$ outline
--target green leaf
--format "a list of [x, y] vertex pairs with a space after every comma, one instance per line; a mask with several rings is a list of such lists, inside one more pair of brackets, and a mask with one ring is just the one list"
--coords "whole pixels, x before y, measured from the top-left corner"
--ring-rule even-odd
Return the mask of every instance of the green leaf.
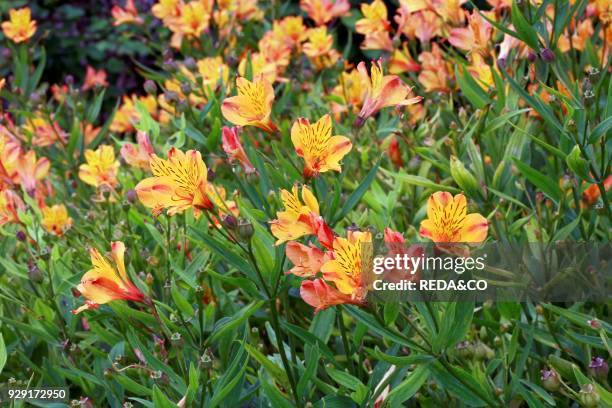
[[5, 343], [2, 335], [0, 332], [0, 375], [7, 361], [7, 352]]
[[569, 168], [578, 176], [583, 180], [593, 183], [595, 181], [590, 177], [589, 172], [589, 164], [585, 159], [581, 157], [581, 152], [579, 146], [575, 145], [571, 152], [566, 156], [566, 162]]
[[362, 182], [351, 194], [332, 223], [334, 224], [345, 217], [358, 203], [366, 192], [370, 186], [376, 176], [378, 169], [380, 165], [381, 159], [379, 159], [374, 166], [368, 173]]
[[151, 396], [152, 392], [149, 388], [133, 380], [126, 375], [118, 375], [113, 378], [123, 387], [123, 388], [133, 394], [140, 396], [144, 396], [148, 397]]
[[185, 298], [180, 292], [175, 282], [173, 280], [171, 287], [171, 294], [175, 304], [179, 310], [184, 316], [189, 317], [193, 316], [194, 310], [192, 306]]
[[207, 339], [207, 343], [212, 343], [230, 331], [235, 329], [241, 325], [254, 313], [263, 305], [264, 301], [256, 301], [251, 303], [240, 310], [232, 316], [227, 316], [220, 319], [215, 325], [212, 336]]
[[175, 408], [178, 406], [165, 396], [165, 394], [155, 385], [154, 384], [153, 390], [152, 397], [154, 405], [157, 408]]
[[463, 94], [474, 107], [478, 109], [482, 109], [492, 102], [484, 90], [479, 85], [466, 68], [462, 67], [460, 72], [458, 65], [455, 65], [455, 75], [457, 79], [457, 82]]
[[425, 365], [420, 365], [413, 372], [409, 373], [408, 377], [390, 392], [388, 396], [389, 406], [392, 407], [399, 407], [405, 401], [412, 397], [421, 387], [429, 377], [429, 371]]
[[357, 390], [364, 385], [359, 379], [348, 373], [331, 367], [327, 367], [326, 370], [330, 377], [337, 383], [351, 390]]
[[447, 191], [456, 194], [462, 191], [456, 187], [448, 186], [436, 183], [424, 177], [408, 174], [401, 172], [397, 173], [382, 169], [382, 172], [389, 176], [394, 178], [399, 181], [409, 183], [407, 184], [414, 185], [429, 188], [436, 191]]
[[513, 162], [522, 174], [536, 187], [550, 198], [557, 204], [559, 203], [562, 197], [562, 193], [556, 182], [547, 176], [516, 158], [512, 158]]
[[[518, 5], [516, 0], [512, 1], [511, 16], [511, 20], [514, 27], [520, 39], [532, 48], [533, 50], [538, 51], [540, 47], [539, 46], [539, 41], [537, 33], [534, 29], [525, 18]], [[530, 7], [529, 2], [525, 6]]]
[[[591, 132], [588, 138], [589, 144], [594, 144], [598, 142], [600, 138], [608, 133], [612, 127], [612, 116], [609, 116], [595, 127]], [[611, 83], [612, 85], [612, 80]]]
[[286, 372], [283, 369], [254, 347], [247, 343], [243, 341], [243, 345], [245, 349], [251, 357], [261, 364], [262, 367], [280, 384], [287, 389], [289, 388], [289, 384]]

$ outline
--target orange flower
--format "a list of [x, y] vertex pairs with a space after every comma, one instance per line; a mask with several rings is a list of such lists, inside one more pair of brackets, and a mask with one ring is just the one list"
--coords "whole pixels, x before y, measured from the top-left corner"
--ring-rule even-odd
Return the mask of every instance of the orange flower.
[[225, 119], [238, 126], [256, 126], [269, 133], [275, 132], [277, 128], [270, 118], [274, 96], [274, 91], [270, 83], [261, 76], [260, 76], [252, 82], [243, 77], [238, 77], [236, 80], [237, 96], [227, 98], [223, 101], [222, 108], [222, 112]]
[[50, 167], [50, 163], [48, 159], [44, 157], [39, 159], [36, 158], [36, 154], [34, 150], [30, 150], [26, 154], [22, 154], [17, 160], [16, 169], [19, 181], [23, 189], [29, 196], [34, 197], [36, 191], [39, 186], [39, 182], [46, 178], [49, 172]]
[[421, 68], [419, 64], [413, 59], [408, 48], [407, 43], [403, 43], [402, 49], [396, 49], [394, 50], [389, 62], [389, 72], [392, 74], [399, 74], [407, 72], [419, 72]]
[[251, 70], [254, 78], [262, 77], [272, 85], [277, 80], [277, 76], [278, 67], [275, 61], [269, 61], [263, 53], [258, 52], [250, 55], [245, 55], [241, 60], [238, 67], [238, 72], [241, 76], [245, 76], [246, 74], [247, 63], [250, 62], [251, 66]]
[[388, 15], [385, 3], [381, 0], [375, 0], [370, 4], [361, 3], [361, 11], [364, 17], [355, 23], [355, 29], [357, 32], [366, 36], [375, 32], [384, 31], [388, 31], [390, 27], [387, 17]]
[[351, 300], [355, 302], [363, 302], [366, 296], [370, 278], [369, 274], [372, 270], [372, 261], [373, 257], [372, 238], [370, 232], [349, 231], [347, 238], [336, 237], [333, 242], [333, 258], [322, 265], [321, 271], [325, 280], [334, 283], [339, 292], [346, 295], [349, 295]]
[[488, 221], [481, 215], [477, 213], [467, 214], [467, 202], [464, 194], [458, 194], [453, 197], [449, 192], [436, 192], [430, 196], [427, 206], [427, 218], [421, 222], [420, 229], [420, 235], [437, 243], [481, 243], [487, 238], [488, 228]]
[[27, 7], [19, 9], [10, 9], [9, 14], [10, 20], [2, 23], [2, 29], [6, 37], [17, 43], [24, 42], [30, 39], [35, 34], [37, 27], [36, 21], [31, 19], [31, 10]]
[[421, 62], [422, 70], [418, 77], [419, 81], [424, 88], [426, 92], [432, 92], [436, 91], [445, 92], [450, 92], [449, 79], [452, 78], [452, 72], [451, 68], [444, 58], [441, 50], [437, 43], [433, 43], [430, 52], [422, 52], [417, 59]]
[[310, 18], [314, 21], [317, 26], [323, 25], [334, 19], [348, 14], [350, 10], [350, 4], [348, 0], [300, 0], [300, 8], [307, 13]]
[[20, 197], [16, 193], [11, 190], [0, 190], [0, 227], [6, 224], [11, 223], [19, 223], [18, 212], [21, 211], [25, 211], [25, 205]]
[[131, 143], [124, 144], [121, 148], [120, 153], [126, 163], [134, 167], [137, 167], [145, 169], [149, 169], [149, 160], [151, 155], [154, 154], [154, 150], [147, 133], [138, 131], [137, 134], [137, 146]]
[[332, 124], [330, 115], [326, 114], [318, 121], [311, 125], [308, 119], [304, 118], [299, 118], [293, 125], [291, 131], [291, 139], [297, 154], [305, 160], [304, 172], [304, 178], [316, 177], [321, 173], [326, 172], [331, 170], [341, 172], [341, 167], [339, 161], [352, 149], [352, 143], [347, 137], [338, 135], [332, 136]]
[[[598, 199], [601, 195], [601, 192], [597, 184], [592, 184], [585, 189], [582, 195], [583, 201], [588, 205], [593, 205]], [[612, 175], [606, 178], [604, 182], [604, 188], [606, 192], [612, 187]]]
[[111, 14], [114, 20], [113, 25], [116, 26], [133, 23], [138, 25], [143, 23], [143, 19], [138, 15], [138, 11], [134, 3], [134, 0], [126, 0], [125, 4], [125, 8], [121, 8], [120, 6], [116, 5], [111, 9]]
[[87, 90], [99, 87], [107, 87], [108, 85], [107, 78], [107, 74], [105, 70], [101, 68], [98, 72], [92, 67], [88, 65], [86, 69], [86, 74], [83, 86], [82, 85], [82, 90], [86, 91]]
[[49, 120], [38, 115], [31, 119], [27, 120], [23, 127], [25, 131], [32, 135], [32, 143], [34, 146], [43, 147], [52, 146], [59, 140], [62, 144], [66, 143], [68, 136], [61, 128], [58, 122], [51, 119], [53, 123], [49, 123]]
[[149, 163], [153, 176], [142, 180], [136, 187], [136, 191], [141, 202], [147, 207], [152, 208], [153, 214], [159, 215], [163, 209], [167, 207], [169, 216], [182, 212], [190, 208], [194, 209], [194, 214], [197, 218], [202, 210], [210, 210], [214, 208], [215, 203], [225, 206], [224, 197], [226, 191], [214, 187], [207, 181], [207, 169], [199, 151], [189, 150], [185, 153], [176, 148], [171, 148], [168, 153], [168, 160], [162, 159], [155, 154], [151, 155]]
[[353, 112], [356, 114], [359, 110], [367, 92], [367, 84], [360, 75], [357, 69], [353, 69], [349, 72], [343, 72], [339, 79], [339, 84], [334, 89], [332, 93], [335, 97], [339, 98], [342, 103], [342, 105], [336, 102], [332, 102], [332, 110], [334, 113], [336, 120], [339, 113], [347, 111], [350, 106]]
[[390, 52], [393, 51], [394, 47], [392, 39], [390, 37], [388, 32], [384, 31], [377, 31], [367, 35], [361, 45], [361, 49], [366, 50], [382, 50]]
[[448, 39], [450, 44], [458, 48], [466, 51], [480, 53], [483, 57], [487, 54], [490, 48], [488, 44], [492, 33], [492, 27], [478, 12], [474, 11], [468, 18], [468, 27], [456, 28], [451, 29]]
[[72, 226], [72, 220], [69, 216], [66, 207], [62, 204], [42, 208], [42, 217], [41, 226], [47, 231], [59, 237], [63, 236], [64, 232]]
[[73, 315], [79, 313], [85, 310], [98, 308], [100, 304], [104, 304], [116, 300], [122, 300], [138, 302], [143, 302], [148, 301], [146, 297], [132, 282], [129, 277], [125, 268], [124, 260], [125, 246], [121, 241], [111, 242], [112, 256], [114, 266], [94, 248], [90, 249], [90, 255], [93, 268], [84, 274], [79, 285], [77, 287], [78, 291], [87, 299], [85, 304], [72, 311]]
[[285, 251], [287, 257], [295, 266], [287, 272], [300, 277], [315, 277], [320, 271], [322, 265], [330, 259], [330, 256], [312, 244], [308, 246], [302, 244], [294, 241], [292, 241], [287, 244]]
[[136, 103], [142, 103], [148, 112], [155, 118], [157, 115], [157, 99], [152, 95], [144, 96], [140, 97], [136, 95], [129, 96], [124, 95], [121, 107], [117, 111], [114, 116], [110, 128], [111, 131], [121, 133], [134, 131], [134, 124], [140, 120], [140, 115], [136, 108]]
[[79, 178], [84, 182], [97, 188], [104, 186], [113, 189], [118, 183], [117, 177], [118, 171], [120, 165], [119, 161], [115, 160], [115, 154], [112, 146], [106, 145], [100, 145], [97, 150], [86, 149], [85, 154], [86, 163], [79, 166]]
[[158, 2], [152, 6], [151, 10], [154, 16], [164, 21], [174, 19], [180, 16], [182, 0], [158, 0]]
[[387, 150], [390, 159], [395, 166], [399, 168], [403, 167], [403, 162], [398, 137], [393, 133], [389, 138]]
[[335, 305], [342, 304], [359, 303], [351, 299], [351, 296], [342, 293], [335, 288], [329, 285], [322, 279], [315, 279], [313, 280], [306, 280], [302, 281], [300, 289], [300, 295], [305, 302], [315, 308], [315, 313]]
[[304, 44], [303, 49], [304, 54], [309, 57], [316, 69], [320, 70], [331, 66], [335, 64], [339, 58], [339, 54], [333, 47], [333, 38], [327, 31], [327, 27], [321, 25], [321, 27], [310, 29], [307, 34], [308, 41]]
[[228, 127], [224, 126], [222, 130], [222, 148], [227, 155], [230, 161], [238, 161], [246, 174], [250, 174], [257, 173], [257, 171], [251, 163], [243, 148], [238, 135], [238, 127]]
[[315, 220], [320, 218], [318, 201], [309, 189], [304, 185], [301, 192], [301, 201], [298, 195], [298, 186], [294, 185], [291, 192], [281, 189], [281, 199], [285, 207], [285, 211], [277, 212], [277, 219], [270, 222], [272, 234], [277, 238], [275, 245], [279, 245], [287, 241], [291, 241], [299, 238], [305, 235], [317, 234], [318, 230]]
[[5, 78], [0, 78], [0, 92], [4, 87], [6, 82]]
[[373, 61], [369, 75], [366, 69], [364, 62], [360, 62], [357, 68], [364, 81], [367, 85], [367, 90], [363, 105], [358, 118], [358, 122], [363, 123], [366, 119], [375, 114], [382, 108], [390, 106], [404, 106], [417, 103], [423, 99], [420, 96], [408, 98], [411, 92], [411, 88], [404, 84], [398, 76], [394, 75], [383, 75], [382, 61], [380, 58], [375, 64]]
[[181, 15], [179, 21], [180, 30], [183, 35], [196, 37], [200, 37], [203, 32], [208, 29], [210, 21], [212, 9], [212, 1], [194, 1], [183, 5], [181, 8]]
[[293, 47], [299, 45], [306, 37], [307, 31], [301, 16], [288, 16], [280, 20], [273, 21], [273, 33], [278, 38], [285, 41], [288, 46]]
[[214, 91], [221, 81], [222, 86], [226, 87], [229, 77], [229, 67], [225, 64], [220, 56], [215, 57], [207, 57], [197, 61], [198, 73], [201, 75], [202, 85], [205, 90], [209, 89]]

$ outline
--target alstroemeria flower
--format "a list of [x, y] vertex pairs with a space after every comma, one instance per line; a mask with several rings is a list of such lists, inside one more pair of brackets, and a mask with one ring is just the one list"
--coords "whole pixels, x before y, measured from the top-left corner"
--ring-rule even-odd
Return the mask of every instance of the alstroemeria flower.
[[427, 219], [423, 220], [420, 225], [420, 235], [437, 243], [481, 243], [487, 238], [488, 228], [488, 221], [481, 215], [477, 213], [467, 214], [467, 202], [465, 196], [462, 194], [453, 195], [447, 192], [436, 192], [429, 197], [427, 205]]
[[318, 26], [324, 25], [335, 18], [343, 16], [349, 13], [350, 9], [350, 4], [348, 0], [300, 0], [300, 6], [315, 23]]
[[36, 21], [31, 19], [31, 10], [27, 7], [19, 9], [11, 9], [9, 12], [9, 21], [2, 22], [2, 29], [5, 36], [16, 43], [24, 42], [30, 39], [35, 34], [37, 27]]
[[360, 109], [362, 103], [365, 97], [367, 90], [367, 84], [356, 69], [346, 72], [342, 72], [339, 78], [339, 84], [333, 89], [332, 94], [342, 101], [342, 105], [332, 101], [332, 110], [336, 119], [338, 120], [339, 114], [348, 110], [349, 106], [351, 108], [352, 112], [357, 113]]
[[[395, 257], [398, 255], [402, 256], [407, 255], [411, 258], [419, 258], [423, 256], [425, 252], [424, 246], [418, 244], [414, 245], [406, 245], [405, 239], [402, 234], [387, 227], [384, 231], [384, 240], [387, 250], [386, 257]], [[411, 280], [416, 281], [420, 279], [420, 270], [413, 271], [409, 268], [407, 269], [387, 269], [384, 273], [383, 277], [385, 281], [394, 282], [399, 282], [403, 280]]]
[[355, 23], [355, 30], [359, 33], [367, 36], [375, 32], [390, 30], [390, 25], [387, 19], [388, 14], [385, 3], [381, 0], [375, 0], [370, 4], [361, 3], [361, 11], [364, 17]]
[[252, 174], [258, 172], [251, 163], [240, 141], [238, 134], [238, 127], [228, 127], [224, 126], [222, 130], [222, 148], [227, 155], [230, 161], [238, 161], [246, 174]]
[[32, 145], [40, 147], [47, 147], [53, 145], [59, 140], [63, 145], [67, 142], [68, 136], [66, 132], [60, 127], [59, 123], [51, 118], [51, 124], [48, 118], [44, 118], [41, 113], [37, 113], [36, 116], [26, 121], [22, 128], [32, 135]]
[[419, 54], [418, 59], [421, 64], [422, 69], [418, 77], [418, 81], [422, 84], [426, 92], [432, 92], [436, 91], [443, 92], [450, 92], [449, 81], [453, 75], [452, 68], [445, 58], [440, 48], [437, 43], [433, 43], [430, 52], [423, 52]]
[[25, 205], [20, 197], [16, 193], [11, 190], [0, 190], [0, 227], [8, 223], [19, 223], [18, 211], [25, 211]]
[[[455, 28], [451, 29], [448, 39], [450, 44], [460, 49], [474, 53], [480, 53], [484, 57], [490, 48], [488, 45], [493, 29], [489, 22], [482, 17], [479, 12], [473, 11], [471, 15], [468, 18], [468, 27]], [[495, 18], [492, 15], [488, 17]]]
[[407, 43], [404, 43], [401, 49], [394, 50], [391, 56], [388, 67], [391, 74], [399, 74], [407, 72], [419, 72], [421, 68], [419, 64], [413, 59], [408, 48]]
[[42, 217], [41, 224], [45, 230], [59, 237], [63, 236], [64, 232], [68, 230], [72, 225], [72, 220], [69, 216], [66, 208], [62, 203], [51, 207], [46, 207], [42, 208]]
[[205, 89], [210, 88], [213, 92], [221, 82], [226, 89], [229, 77], [229, 67], [225, 64], [220, 56], [216, 57], [207, 57], [197, 61], [197, 66], [198, 72], [201, 76], [202, 85]]
[[222, 108], [222, 113], [226, 120], [238, 126], [256, 126], [269, 133], [275, 132], [277, 128], [270, 118], [273, 102], [275, 96], [273, 86], [262, 76], [260, 76], [252, 82], [243, 77], [238, 77], [236, 80], [237, 96], [227, 98], [223, 101]]
[[102, 145], [96, 150], [87, 149], [84, 154], [86, 163], [80, 165], [79, 170], [79, 178], [84, 182], [97, 188], [103, 186], [113, 189], [118, 184], [117, 176], [120, 163], [115, 158], [115, 154], [112, 146], [106, 145]]
[[4, 78], [0, 78], [0, 91], [4, 88], [6, 81], [6, 79]]
[[98, 87], [108, 87], [107, 77], [107, 73], [104, 69], [96, 70], [92, 67], [88, 65], [86, 69], [86, 74], [82, 88], [84, 91]]
[[294, 241], [292, 241], [287, 244], [285, 252], [288, 259], [294, 264], [293, 268], [286, 272], [301, 277], [315, 277], [317, 273], [321, 271], [321, 266], [330, 259], [330, 256], [312, 244], [308, 246]]
[[[582, 196], [583, 201], [588, 205], [592, 205], [597, 202], [598, 198], [601, 196], [601, 192], [597, 184], [592, 184], [586, 188], [583, 193]], [[612, 175], [606, 178], [603, 183], [606, 193], [612, 186]]]
[[306, 56], [308, 56], [314, 67], [318, 70], [333, 66], [338, 60], [340, 56], [338, 52], [333, 47], [333, 38], [330, 33], [329, 35], [326, 26], [320, 26], [322, 27], [313, 28], [307, 31], [307, 35], [308, 41], [303, 46], [303, 51]]
[[277, 238], [275, 245], [279, 245], [287, 241], [291, 241], [299, 238], [305, 235], [316, 235], [318, 230], [314, 220], [320, 217], [318, 201], [306, 185], [302, 187], [301, 196], [301, 201], [298, 195], [298, 186], [294, 185], [291, 192], [285, 190], [281, 190], [281, 199], [285, 207], [285, 211], [277, 212], [277, 219], [270, 222], [272, 234]]
[[330, 115], [326, 114], [314, 124], [311, 124], [307, 118], [299, 118], [293, 125], [291, 131], [291, 139], [297, 154], [304, 159], [305, 163], [303, 174], [305, 178], [316, 177], [321, 173], [329, 171], [341, 171], [340, 160], [352, 149], [352, 143], [347, 137], [338, 135], [332, 136], [332, 124]]
[[147, 134], [144, 132], [139, 131], [137, 134], [137, 145], [130, 143], [124, 144], [121, 148], [120, 153], [123, 158], [129, 165], [145, 169], [149, 169], [149, 164], [150, 156], [155, 153], [153, 147]]
[[211, 188], [207, 180], [207, 168], [199, 152], [195, 150], [189, 150], [185, 153], [176, 148], [171, 148], [168, 153], [168, 160], [163, 159], [154, 154], [150, 158], [150, 166], [153, 176], [140, 181], [135, 189], [142, 204], [152, 209], [154, 214], [159, 214], [166, 207], [170, 216], [193, 207], [195, 217], [200, 215], [200, 211], [213, 209], [215, 204], [210, 200], [218, 195], [210, 190]]
[[126, 0], [125, 4], [125, 8], [121, 8], [120, 6], [116, 5], [111, 9], [111, 14], [114, 20], [112, 25], [116, 26], [133, 23], [138, 25], [143, 23], [143, 19], [138, 15], [138, 11], [134, 3], [134, 0]]
[[349, 304], [353, 303], [357, 304], [362, 303], [352, 299], [350, 295], [343, 294], [337, 289], [329, 285], [322, 279], [315, 279], [313, 280], [306, 280], [302, 281], [300, 289], [300, 295], [306, 303], [315, 308], [315, 313], [328, 308], [329, 307], [340, 304]]
[[390, 106], [404, 106], [419, 103], [423, 98], [419, 96], [409, 98], [411, 90], [397, 75], [383, 75], [382, 60], [380, 59], [376, 62], [372, 62], [369, 75], [364, 62], [360, 62], [357, 68], [364, 81], [367, 85], [367, 92], [358, 119], [358, 123], [363, 123], [366, 119], [375, 114], [382, 108]]
[[16, 165], [16, 169], [19, 182], [24, 190], [29, 196], [34, 197], [40, 181], [47, 177], [50, 167], [50, 161], [45, 157], [38, 159], [34, 150], [31, 150], [26, 153], [21, 155], [17, 160]]
[[79, 285], [77, 286], [77, 290], [87, 299], [85, 304], [72, 311], [73, 315], [88, 309], [96, 309], [101, 305], [116, 300], [125, 300], [137, 302], [143, 302], [146, 297], [132, 282], [129, 277], [125, 268], [124, 260], [125, 246], [122, 241], [111, 242], [112, 256], [115, 265], [111, 266], [107, 259], [100, 254], [98, 250], [94, 248], [90, 249], [91, 260], [93, 268], [84, 274]]
[[183, 4], [181, 7], [181, 14], [177, 23], [177, 24], [182, 35], [197, 37], [200, 37], [209, 26], [212, 10], [212, 1], [195, 1]]
[[335, 237], [333, 244], [333, 252], [334, 258], [322, 265], [321, 271], [325, 280], [334, 283], [340, 293], [350, 296], [351, 300], [357, 302], [361, 302], [365, 300], [369, 284], [371, 279], [369, 275], [372, 270], [373, 251], [371, 234], [369, 232], [349, 231], [347, 238]]
[[123, 98], [121, 107], [116, 112], [110, 126], [110, 130], [117, 133], [130, 132], [134, 130], [134, 124], [140, 120], [140, 115], [135, 105], [140, 101], [153, 118], [158, 117], [158, 107], [157, 100], [154, 95], [140, 96], [134, 95], [130, 96], [124, 95]]

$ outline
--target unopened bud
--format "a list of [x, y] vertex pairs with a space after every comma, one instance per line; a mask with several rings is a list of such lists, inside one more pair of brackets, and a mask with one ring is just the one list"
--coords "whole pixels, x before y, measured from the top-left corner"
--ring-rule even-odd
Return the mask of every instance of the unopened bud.
[[528, 54], [527, 58], [530, 63], [534, 63], [535, 62], [537, 58], [537, 54], [531, 50], [530, 50]]
[[172, 59], [168, 59], [164, 61], [163, 66], [162, 66], [164, 70], [171, 73], [176, 71], [178, 68], [177, 62]]
[[554, 369], [550, 368], [551, 369], [545, 369], [541, 370], [541, 381], [544, 388], [549, 391], [554, 392], [560, 389], [561, 384], [558, 373]]
[[197, 64], [196, 60], [192, 57], [188, 57], [183, 61], [184, 65], [187, 69], [192, 71], [197, 69]]
[[235, 230], [238, 226], [238, 220], [232, 215], [227, 215], [222, 218], [222, 222], [225, 227], [230, 230]]
[[600, 399], [600, 397], [597, 391], [593, 385], [589, 383], [583, 386], [580, 391], [579, 396], [579, 400], [582, 406], [586, 408], [594, 408], [598, 406]]
[[156, 83], [152, 80], [146, 80], [144, 84], [144, 89], [146, 93], [152, 95], [156, 95], [157, 91], [157, 87]]
[[601, 357], [593, 357], [593, 358], [589, 365], [589, 369], [594, 377], [599, 378], [597, 379], [603, 380], [607, 379], [607, 376], [609, 371], [609, 367], [605, 359]]
[[137, 199], [137, 194], [135, 190], [134, 189], [130, 189], [126, 192], [125, 197], [128, 203], [133, 204]]
[[207, 173], [207, 179], [209, 182], [213, 182], [216, 176], [216, 175], [215, 171], [210, 168], [208, 168]]
[[550, 49], [549, 48], [545, 48], [540, 51], [540, 56], [544, 62], [549, 63], [554, 61], [555, 60], [555, 56], [554, 52]]
[[27, 238], [27, 236], [23, 230], [18, 230], [16, 234], [16, 239], [19, 241], [24, 242]]
[[181, 82], [181, 92], [186, 95], [190, 94], [192, 90], [192, 89], [191, 85], [187, 82], [183, 82], [182, 84]]
[[244, 241], [249, 241], [252, 236], [253, 236], [254, 232], [254, 228], [252, 224], [249, 220], [244, 219], [240, 219], [238, 223], [237, 232], [238, 230], [238, 236]]
[[35, 263], [31, 262], [28, 266], [28, 276], [31, 281], [35, 283], [39, 283], [43, 281], [43, 276], [42, 272]]

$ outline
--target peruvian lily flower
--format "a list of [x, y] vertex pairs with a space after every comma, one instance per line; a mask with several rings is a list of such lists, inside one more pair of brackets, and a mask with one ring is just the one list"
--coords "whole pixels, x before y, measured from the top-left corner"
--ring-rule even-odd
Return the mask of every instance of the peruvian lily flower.
[[132, 23], [138, 25], [143, 23], [143, 19], [138, 15], [138, 11], [134, 3], [134, 0], [126, 0], [125, 7], [126, 8], [122, 8], [116, 4], [111, 10], [111, 14], [114, 20], [113, 25], [118, 26], [124, 24], [128, 24]]
[[39, 159], [36, 158], [36, 154], [34, 150], [31, 150], [20, 156], [17, 161], [16, 168], [19, 181], [23, 189], [30, 197], [34, 197], [40, 181], [47, 177], [50, 167], [50, 163], [48, 159], [44, 157]]
[[359, 63], [357, 68], [367, 86], [367, 92], [360, 112], [356, 124], [361, 125], [366, 119], [375, 114], [382, 108], [390, 106], [404, 106], [419, 103], [423, 98], [419, 96], [408, 99], [412, 89], [406, 85], [397, 75], [383, 75], [382, 60], [380, 59], [376, 62], [372, 62], [369, 75], [363, 61]]
[[365, 301], [367, 290], [370, 280], [369, 274], [372, 270], [372, 264], [373, 252], [371, 235], [369, 232], [349, 231], [347, 238], [335, 237], [333, 244], [333, 252], [334, 258], [322, 265], [321, 269], [324, 279], [334, 283], [339, 292], [350, 297], [353, 302], [358, 303]]
[[193, 207], [195, 217], [200, 216], [200, 211], [214, 209], [214, 204], [210, 197], [216, 197], [217, 193], [207, 180], [207, 169], [199, 151], [189, 150], [185, 153], [176, 148], [171, 148], [168, 153], [168, 160], [163, 159], [154, 154], [151, 157], [149, 163], [153, 176], [140, 181], [135, 189], [142, 204], [150, 208], [155, 215], [159, 215], [163, 209], [167, 208], [170, 216]]
[[315, 279], [313, 280], [306, 280], [302, 281], [300, 289], [300, 295], [306, 303], [315, 308], [315, 313], [335, 305], [342, 304], [358, 303], [351, 298], [351, 296], [342, 293], [337, 289], [329, 285], [322, 279]]
[[8, 223], [19, 223], [18, 212], [21, 211], [25, 211], [25, 205], [20, 197], [16, 193], [11, 190], [0, 190], [0, 227]]
[[348, 14], [350, 9], [350, 4], [348, 0], [300, 0], [300, 6], [315, 23], [318, 26], [324, 25], [335, 18]]
[[287, 244], [285, 252], [287, 257], [294, 265], [294, 267], [286, 272], [301, 277], [315, 277], [320, 270], [322, 265], [330, 259], [330, 256], [312, 244], [306, 245], [293, 241], [292, 241]]
[[368, 35], [376, 32], [389, 30], [390, 24], [387, 19], [388, 13], [384, 1], [380, 0], [374, 0], [371, 4], [361, 3], [361, 11], [364, 17], [355, 23], [355, 29], [359, 34]]
[[291, 192], [285, 190], [281, 190], [281, 199], [285, 207], [285, 211], [277, 212], [277, 219], [270, 222], [272, 234], [277, 238], [275, 245], [279, 245], [287, 241], [295, 240], [306, 235], [317, 235], [319, 228], [323, 228], [317, 222], [320, 218], [318, 201], [306, 185], [302, 187], [301, 196], [301, 201], [298, 195], [298, 186], [294, 185]]
[[331, 170], [341, 172], [340, 160], [352, 149], [352, 143], [347, 137], [336, 135], [332, 136], [332, 124], [330, 115], [326, 114], [314, 124], [311, 124], [307, 118], [299, 118], [293, 125], [291, 131], [291, 138], [297, 154], [304, 159], [305, 163], [303, 172], [305, 178], [316, 177], [321, 173], [326, 172]]
[[86, 69], [86, 74], [82, 88], [85, 92], [86, 90], [93, 89], [99, 87], [108, 87], [107, 77], [107, 73], [104, 69], [96, 70], [92, 67], [88, 65]]
[[246, 174], [258, 173], [250, 161], [240, 141], [238, 134], [238, 127], [228, 127], [224, 126], [222, 130], [222, 148], [227, 155], [230, 161], [238, 161]]
[[66, 207], [62, 203], [51, 207], [46, 207], [42, 208], [42, 215], [41, 226], [48, 232], [54, 234], [59, 237], [63, 236], [64, 232], [68, 230], [72, 225], [72, 220], [67, 211]]
[[88, 309], [96, 309], [101, 305], [116, 300], [125, 300], [137, 302], [146, 302], [146, 297], [131, 281], [127, 274], [124, 263], [125, 246], [123, 242], [118, 241], [111, 243], [112, 255], [114, 266], [94, 248], [90, 249], [91, 260], [93, 268], [84, 274], [79, 285], [77, 286], [77, 290], [87, 299], [85, 304], [72, 311], [73, 315]]
[[488, 221], [481, 214], [475, 213], [467, 214], [467, 202], [465, 196], [462, 194], [453, 195], [447, 192], [436, 192], [429, 197], [427, 205], [427, 219], [423, 220], [420, 225], [420, 235], [437, 243], [481, 243], [487, 238], [488, 228]]
[[274, 91], [272, 85], [261, 75], [252, 82], [243, 77], [238, 77], [236, 80], [237, 96], [227, 98], [223, 101], [222, 108], [222, 113], [225, 119], [238, 126], [256, 126], [269, 133], [275, 132], [277, 128], [270, 118], [274, 96]]
[[96, 150], [87, 149], [84, 154], [87, 162], [79, 167], [79, 178], [84, 182], [97, 188], [104, 186], [112, 189], [118, 184], [117, 175], [120, 164], [115, 158], [115, 154], [112, 146], [106, 145], [102, 145]]
[[37, 22], [31, 18], [31, 10], [27, 7], [19, 9], [11, 9], [9, 12], [9, 20], [2, 23], [2, 29], [5, 36], [16, 43], [25, 42], [29, 40], [35, 33], [37, 28]]
[[137, 145], [130, 143], [124, 144], [121, 148], [120, 153], [123, 158], [129, 165], [145, 169], [149, 169], [149, 164], [150, 156], [155, 153], [153, 147], [147, 134], [144, 132], [139, 131], [136, 136], [137, 140]]

